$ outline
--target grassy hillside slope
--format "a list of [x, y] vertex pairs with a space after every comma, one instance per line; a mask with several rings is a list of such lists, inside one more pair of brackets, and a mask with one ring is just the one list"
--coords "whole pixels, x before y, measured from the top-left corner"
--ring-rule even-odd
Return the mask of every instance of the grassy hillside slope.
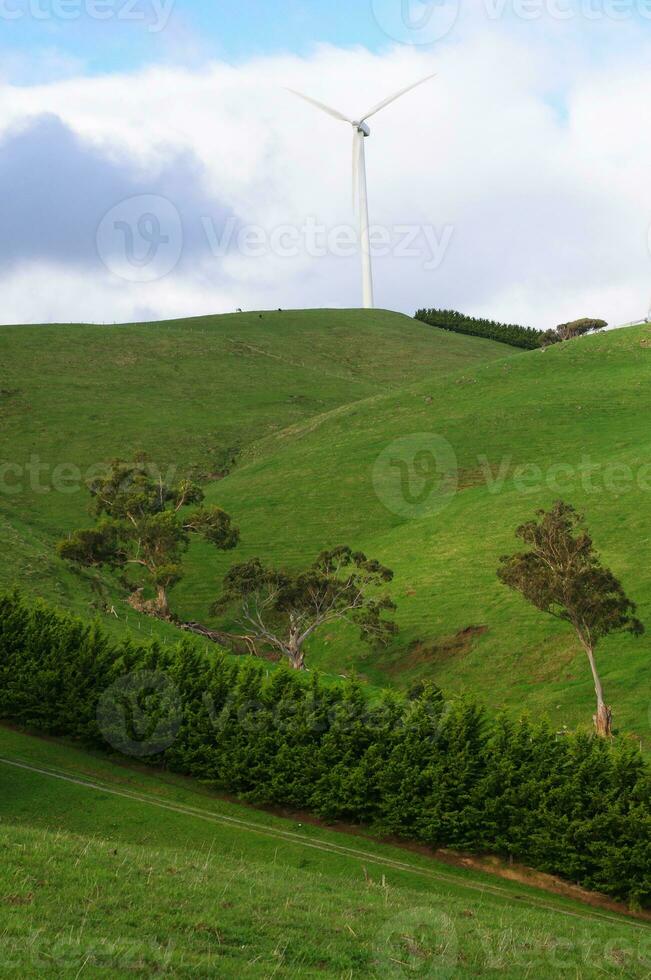
[[253, 443], [287, 427], [430, 374], [447, 374], [468, 365], [512, 354], [505, 346], [439, 332], [401, 315], [382, 311], [298, 311], [240, 314], [136, 325], [59, 325], [0, 328], [0, 548], [6, 558], [0, 565], [0, 587], [16, 582], [84, 612], [92, 607], [91, 577], [71, 574], [53, 555], [54, 541], [86, 520], [87, 497], [82, 483], [94, 465], [144, 449], [163, 472], [173, 466], [217, 479], [237, 455]]
[[[334, 632], [317, 644], [312, 662], [333, 670], [357, 669], [371, 681], [405, 684], [422, 677], [432, 677], [447, 690], [477, 692], [494, 706], [546, 711], [558, 725], [590, 720], [594, 695], [587, 665], [568, 629], [532, 610], [498, 583], [495, 575], [499, 557], [516, 547], [514, 528], [560, 496], [584, 510], [599, 550], [620, 576], [651, 629], [651, 327], [645, 326], [588, 338], [464, 370], [453, 378], [439, 378], [434, 371], [428, 380], [295, 426], [259, 444], [257, 458], [232, 474], [219, 488], [219, 500], [237, 514], [244, 532], [239, 554], [295, 565], [314, 555], [320, 548], [342, 542], [361, 547], [394, 568], [400, 635], [386, 653], [364, 653], [354, 633]], [[651, 635], [640, 640], [613, 636], [598, 651], [607, 693], [614, 706], [617, 723], [637, 733], [648, 748], [651, 680]], [[447, 453], [437, 452], [444, 466], [451, 453], [460, 489], [450, 497], [424, 494], [434, 512], [419, 517], [397, 513], [407, 493], [416, 498], [425, 483], [413, 465], [419, 448], [429, 453], [431, 433], [447, 441]], [[187, 614], [203, 617], [226, 561], [220, 557], [211, 563], [215, 573], [189, 576], [176, 597]], [[401, 487], [399, 469], [376, 471], [380, 455], [403, 437], [415, 437], [415, 442], [393, 446], [388, 455], [407, 462], [408, 490]]]
[[242, 977], [403, 977], [413, 975], [469, 977], [491, 972], [506, 977], [555, 977], [561, 972], [583, 977], [646, 977], [651, 964], [649, 925], [513, 882], [500, 881], [472, 870], [450, 867], [421, 854], [230, 804], [185, 781], [126, 768], [59, 743], [41, 741], [0, 728], [0, 847], [4, 856], [0, 892], [1, 969], [7, 976], [150, 975]]
[[[54, 465], [70, 462], [85, 475], [93, 464], [143, 448], [162, 469], [172, 464], [208, 475], [208, 499], [227, 507], [242, 529], [241, 547], [226, 556], [194, 544], [187, 574], [172, 599], [180, 615], [209, 622], [207, 611], [229, 563], [254, 556], [297, 567], [326, 546], [345, 543], [365, 549], [394, 568], [400, 634], [387, 652], [367, 652], [354, 633], [334, 629], [316, 642], [310, 661], [335, 674], [354, 670], [373, 683], [403, 686], [430, 677], [450, 692], [476, 692], [494, 707], [548, 713], [557, 725], [589, 722], [594, 698], [587, 666], [570, 632], [532, 610], [498, 584], [495, 574], [499, 556], [515, 547], [514, 528], [560, 496], [584, 509], [597, 545], [619, 575], [651, 628], [651, 469], [651, 326], [642, 326], [582, 339], [542, 352], [518, 352], [506, 346], [440, 331], [388, 312], [315, 311], [202, 318], [171, 323], [113, 327], [81, 326], [0, 328], [2, 458], [22, 468], [20, 494], [0, 493], [0, 586], [16, 581], [83, 613], [96, 609], [100, 576], [74, 574], [53, 556], [54, 543], [61, 533], [87, 523], [87, 493], [48, 490]], [[651, 640], [615, 637], [604, 643], [598, 654], [617, 725], [637, 733], [646, 749], [650, 744]], [[439, 495], [435, 463], [454, 468], [459, 492]], [[47, 467], [41, 489], [23, 469], [30, 459]], [[119, 614], [138, 620], [119, 600], [119, 590], [109, 586]], [[236, 468], [221, 480], [226, 465], [237, 454]]]

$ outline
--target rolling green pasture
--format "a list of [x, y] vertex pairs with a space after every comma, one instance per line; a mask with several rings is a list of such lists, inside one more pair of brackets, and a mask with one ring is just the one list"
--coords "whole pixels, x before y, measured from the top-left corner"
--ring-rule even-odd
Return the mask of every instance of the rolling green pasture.
[[[328, 546], [344, 543], [363, 549], [394, 569], [400, 633], [389, 650], [368, 652], [353, 632], [335, 628], [315, 641], [310, 662], [333, 674], [356, 672], [372, 684], [404, 687], [426, 677], [451, 692], [473, 692], [495, 708], [548, 714], [556, 725], [590, 724], [594, 698], [588, 668], [569, 631], [533, 611], [497, 583], [498, 557], [516, 546], [514, 529], [538, 509], [561, 497], [582, 508], [601, 554], [619, 575], [651, 628], [651, 326], [632, 327], [530, 353], [437, 330], [396, 314], [355, 310], [232, 315], [145, 325], [0, 328], [2, 459], [20, 468], [7, 473], [0, 499], [0, 587], [14, 582], [87, 615], [113, 604], [118, 618], [107, 616], [106, 623], [170, 636], [172, 628], [143, 621], [127, 608], [117, 583], [102, 575], [73, 572], [56, 558], [53, 547], [61, 534], [87, 523], [87, 495], [60, 469], [55, 492], [50, 488], [55, 468], [67, 463], [86, 476], [93, 465], [143, 449], [161, 469], [193, 470], [205, 478], [209, 500], [227, 508], [242, 529], [241, 547], [226, 556], [197, 543], [188, 556], [188, 574], [172, 598], [180, 616], [209, 622], [208, 609], [229, 564], [253, 556], [296, 568]], [[612, 637], [598, 650], [607, 696], [614, 706], [616, 727], [634, 733], [646, 751], [651, 744], [651, 638]], [[447, 494], [441, 488], [441, 468], [454, 478], [457, 491]]]
[[[650, 629], [651, 623], [651, 326], [614, 332], [471, 367], [451, 377], [436, 376], [359, 403], [264, 440], [257, 458], [236, 471], [217, 489], [220, 502], [240, 518], [244, 534], [239, 554], [296, 566], [325, 546], [344, 542], [363, 548], [394, 569], [400, 633], [389, 651], [365, 652], [354, 633], [334, 630], [315, 645], [313, 660], [326, 669], [343, 672], [355, 669], [372, 682], [405, 685], [419, 678], [434, 678], [445, 690], [478, 694], [493, 706], [548, 713], [557, 725], [590, 722], [594, 696], [588, 666], [568, 629], [536, 612], [499, 584], [495, 575], [499, 557], [516, 547], [515, 527], [560, 497], [581, 508], [604, 560], [618, 573]], [[640, 640], [616, 635], [603, 643], [598, 656], [618, 726], [637, 734], [646, 748], [651, 744], [651, 633]], [[217, 580], [231, 559], [202, 555], [201, 574], [191, 574], [179, 588], [177, 602], [192, 616], [204, 615]], [[434, 481], [431, 495], [417, 467], [417, 451], [432, 447], [443, 469], [453, 460], [458, 491], [448, 495], [445, 481]], [[398, 514], [405, 500], [415, 499], [424, 491], [426, 514]], [[406, 465], [377, 471], [379, 457]], [[215, 576], [204, 574], [209, 560]]]
[[6, 977], [149, 976], [400, 978], [413, 976], [468, 977], [493, 974], [506, 977], [646, 978], [651, 968], [651, 925], [521, 884], [440, 863], [429, 856], [227, 802], [186, 781], [118, 765], [65, 744], [41, 740], [0, 728], [0, 973]]
[[236, 457], [247, 453], [256, 442], [301, 422], [437, 372], [450, 373], [466, 365], [510, 354], [508, 347], [436, 331], [404, 316], [381, 311], [299, 311], [237, 314], [148, 324], [118, 325], [63, 325], [0, 327], [0, 546], [6, 558], [0, 565], [0, 588], [16, 583], [86, 614], [99, 608], [94, 577], [71, 573], [54, 555], [56, 539], [88, 520], [84, 481], [97, 465], [144, 450], [160, 472], [183, 475], [190, 470], [217, 481]]

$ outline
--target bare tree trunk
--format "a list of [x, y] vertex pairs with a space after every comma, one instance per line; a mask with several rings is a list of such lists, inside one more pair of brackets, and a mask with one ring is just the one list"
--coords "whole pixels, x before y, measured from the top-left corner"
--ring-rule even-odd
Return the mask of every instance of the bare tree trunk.
[[296, 670], [305, 670], [304, 655], [302, 647], [298, 642], [298, 637], [294, 634], [290, 632], [290, 637], [286, 647], [291, 666]]
[[602, 683], [598, 673], [594, 654], [594, 650], [590, 644], [584, 640], [582, 640], [590, 665], [593, 677], [597, 702], [597, 710], [593, 718], [594, 725], [598, 736], [603, 737], [612, 737], [612, 709], [605, 703]]
[[598, 735], [601, 737], [608, 738], [612, 737], [612, 709], [602, 702], [598, 703], [597, 712], [593, 717], [593, 721]]
[[156, 610], [161, 619], [169, 619], [170, 614], [169, 603], [166, 587], [159, 585], [157, 587]]

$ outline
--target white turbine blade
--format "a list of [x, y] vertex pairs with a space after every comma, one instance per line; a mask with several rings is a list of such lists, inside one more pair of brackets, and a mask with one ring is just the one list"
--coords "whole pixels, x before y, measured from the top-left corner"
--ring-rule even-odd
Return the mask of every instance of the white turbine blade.
[[436, 72], [412, 84], [395, 94], [390, 96], [377, 105], [364, 115], [360, 121], [363, 122], [387, 106], [412, 90], [430, 80], [436, 76]]
[[314, 99], [295, 90], [287, 88], [287, 91], [318, 108], [329, 115], [337, 119], [348, 123], [352, 125], [352, 120], [336, 110]]

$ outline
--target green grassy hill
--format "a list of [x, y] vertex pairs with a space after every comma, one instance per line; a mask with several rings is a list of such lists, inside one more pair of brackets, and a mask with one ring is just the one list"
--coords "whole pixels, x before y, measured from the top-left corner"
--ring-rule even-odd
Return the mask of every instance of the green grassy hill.
[[[258, 448], [258, 457], [232, 474], [220, 488], [219, 501], [239, 515], [244, 531], [240, 553], [295, 565], [322, 547], [342, 542], [362, 547], [394, 569], [401, 632], [390, 650], [379, 654], [362, 652], [353, 634], [335, 633], [319, 643], [313, 660], [332, 670], [356, 668], [373, 682], [406, 684], [421, 677], [433, 677], [445, 690], [477, 692], [492, 705], [548, 712], [555, 722], [571, 724], [590, 719], [594, 695], [587, 665], [568, 629], [532, 610], [498, 583], [495, 575], [499, 557], [516, 546], [515, 527], [560, 496], [582, 509], [604, 559], [616, 570], [651, 628], [651, 327], [645, 325], [467, 368], [454, 376], [440, 377], [434, 372], [426, 381], [372, 398], [265, 440]], [[615, 708], [618, 723], [637, 733], [648, 747], [651, 680], [651, 638], [612, 637], [598, 651], [607, 692]], [[452, 452], [459, 490], [451, 496], [432, 490], [432, 515], [407, 516], [394, 512], [403, 502], [399, 471], [377, 471], [377, 459], [397, 440], [416, 436], [406, 449], [399, 443], [392, 455], [406, 456], [414, 494], [423, 484], [411, 465], [419, 448], [429, 451], [431, 434], [443, 438], [450, 448], [439, 455], [443, 465]], [[204, 612], [213, 585], [209, 575], [187, 579], [178, 593], [182, 606], [193, 616]], [[214, 563], [216, 578], [226, 565], [223, 556]]]
[[6, 558], [0, 567], [0, 587], [16, 582], [84, 612], [94, 608], [90, 577], [73, 575], [54, 556], [53, 545], [57, 537], [87, 520], [87, 496], [82, 482], [94, 466], [118, 456], [128, 457], [143, 448], [163, 473], [172, 466], [217, 480], [237, 456], [263, 438], [314, 417], [432, 374], [448, 374], [471, 364], [509, 355], [505, 346], [435, 331], [402, 315], [379, 311], [300, 311], [241, 314], [137, 325], [58, 325], [0, 328], [0, 546]]
[[[347, 542], [394, 567], [400, 634], [390, 649], [379, 654], [364, 650], [355, 635], [334, 629], [315, 644], [311, 661], [336, 674], [355, 669], [372, 683], [404, 686], [419, 678], [432, 678], [449, 691], [473, 691], [495, 707], [547, 712], [558, 725], [589, 721], [594, 700], [588, 670], [569, 632], [531, 610], [501, 587], [494, 576], [499, 556], [515, 546], [514, 529], [524, 518], [561, 496], [584, 509], [596, 542], [651, 625], [651, 469], [651, 435], [648, 422], [651, 397], [651, 327], [642, 326], [530, 352], [437, 330], [389, 312], [316, 311], [212, 317], [150, 325], [0, 328], [2, 458], [23, 468], [31, 459], [49, 467], [44, 487], [54, 466], [69, 462], [85, 473], [91, 465], [144, 448], [160, 467], [194, 468], [206, 477], [209, 499], [227, 508], [243, 530], [239, 551], [222, 556], [198, 545], [191, 551], [189, 573], [172, 598], [180, 616], [204, 620], [228, 563], [255, 555], [281, 564], [300, 565], [324, 547]], [[62, 533], [86, 523], [87, 494], [43, 489], [23, 470], [6, 481], [23, 481], [21, 494], [0, 493], [0, 542], [6, 559], [0, 569], [0, 586], [14, 581], [87, 614], [96, 608], [97, 589], [107, 587], [121, 617], [128, 614], [114, 582], [69, 571], [53, 555], [54, 542]], [[648, 747], [651, 641], [613, 638], [599, 651], [607, 694], [615, 709], [616, 724], [636, 732]], [[456, 494], [441, 493], [430, 469], [432, 445], [441, 464], [455, 462]]]
[[3, 871], [0, 886], [1, 970], [9, 977], [102, 975], [112, 977], [165, 973], [177, 977], [403, 977], [412, 975], [470, 977], [491, 973], [510, 978], [526, 976], [647, 977], [650, 966], [649, 924], [512, 881], [501, 881], [469, 868], [454, 867], [419, 853], [232, 804], [189, 782], [126, 767], [57, 742], [38, 740], [0, 727], [0, 845]]

